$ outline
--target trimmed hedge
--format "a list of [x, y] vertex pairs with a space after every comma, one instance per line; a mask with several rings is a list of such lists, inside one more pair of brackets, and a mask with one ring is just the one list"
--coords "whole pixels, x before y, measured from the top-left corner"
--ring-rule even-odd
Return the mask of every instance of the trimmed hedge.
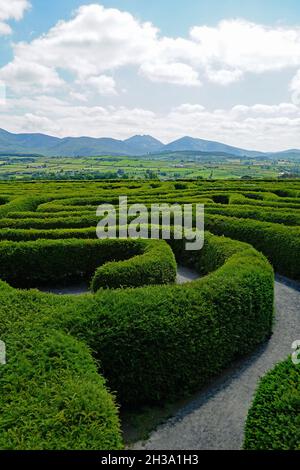
[[206, 229], [217, 235], [224, 235], [236, 239], [250, 243], [258, 250], [264, 253], [270, 261], [277, 272], [293, 279], [300, 279], [300, 227], [288, 227], [278, 224], [257, 221], [249, 219], [241, 219], [230, 217], [207, 214], [205, 218], [205, 223]]
[[5, 450], [109, 450], [122, 448], [122, 443], [118, 413], [114, 398], [106, 389], [104, 380], [98, 373], [97, 368], [86, 345], [66, 334], [50, 327], [46, 328], [38, 321], [46, 311], [49, 300], [42, 301], [42, 294], [18, 292], [1, 282], [0, 289], [0, 338], [5, 341], [7, 349], [7, 364], [0, 367], [0, 449]]
[[21, 196], [13, 199], [9, 202], [0, 207], [0, 217], [4, 217], [11, 212], [24, 211], [33, 211], [37, 209], [39, 205], [50, 199], [46, 197], [30, 196], [27, 197]]
[[[98, 290], [101, 285], [109, 287], [124, 285], [129, 286], [137, 286], [149, 283], [161, 283], [174, 282], [176, 275], [176, 265], [174, 255], [166, 243], [161, 240], [150, 241], [138, 239], [119, 240], [121, 239], [89, 240], [65, 239], [67, 240], [39, 240], [32, 242], [14, 242], [8, 241], [0, 242], [0, 278], [18, 287], [34, 287], [39, 285], [48, 284], [56, 285], [61, 282], [66, 284], [83, 279], [88, 281], [99, 266], [105, 265], [98, 270], [93, 280], [92, 286], [94, 290]], [[112, 260], [123, 261], [133, 257], [128, 263], [106, 263]], [[126, 273], [127, 268], [133, 275], [132, 282]]]
[[236, 358], [251, 351], [271, 334], [273, 311], [273, 271], [265, 258], [248, 245], [207, 234], [204, 250], [193, 254], [191, 259], [206, 272], [218, 268], [215, 272], [204, 278], [184, 286], [159, 286], [113, 291], [103, 291], [93, 297], [80, 299], [75, 310], [66, 306], [60, 310], [55, 321], [57, 326], [84, 340], [95, 353], [95, 357], [101, 361], [102, 369], [111, 389], [117, 391], [118, 400], [123, 404], [136, 405], [174, 399], [196, 390]]
[[261, 380], [254, 401], [247, 418], [244, 448], [251, 450], [300, 450], [300, 366], [293, 364], [290, 358], [284, 362], [279, 364], [265, 376]]
[[144, 244], [144, 252], [139, 255], [122, 262], [109, 262], [98, 268], [93, 277], [91, 284], [91, 290], [95, 292], [102, 288], [117, 288], [136, 287], [145, 285], [162, 284], [167, 284], [174, 283], [176, 279], [177, 269], [176, 261], [173, 252], [164, 241], [150, 240]]
[[72, 238], [81, 239], [91, 239], [96, 238], [96, 231], [94, 226], [86, 228], [78, 229], [51, 229], [47, 230], [29, 229], [0, 229], [0, 240], [19, 241], [32, 241], [42, 239], [68, 239]]
[[274, 223], [278, 223], [291, 226], [295, 226], [300, 225], [300, 214], [296, 211], [286, 210], [288, 209], [280, 210], [267, 210], [263, 208], [256, 208], [252, 206], [228, 206], [206, 206], [205, 209], [206, 213], [211, 214], [216, 214], [239, 218], [245, 218], [254, 219], [260, 221], [265, 221]]

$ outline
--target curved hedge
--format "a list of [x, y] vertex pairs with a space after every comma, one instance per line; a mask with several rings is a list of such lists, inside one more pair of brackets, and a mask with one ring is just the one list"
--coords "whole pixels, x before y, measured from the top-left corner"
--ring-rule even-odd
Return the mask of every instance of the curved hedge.
[[[90, 348], [111, 390], [117, 392], [117, 401], [122, 404], [131, 404], [160, 402], [184, 395], [203, 385], [236, 357], [251, 351], [271, 334], [273, 307], [273, 272], [265, 258], [248, 245], [207, 234], [204, 250], [189, 254], [189, 263], [194, 264], [204, 273], [217, 269], [206, 277], [184, 286], [151, 286], [134, 289], [102, 290], [94, 296], [55, 296], [32, 291], [18, 291], [2, 283], [0, 299], [0, 336], [7, 344], [8, 364], [0, 370], [2, 384], [7, 393], [1, 394], [0, 447], [4, 449], [54, 449], [61, 448], [76, 449], [115, 449], [121, 446], [117, 411], [98, 374], [86, 345]], [[178, 256], [182, 255], [182, 241], [173, 241], [173, 247]], [[76, 396], [75, 401], [68, 398]]]
[[[77, 450], [122, 449], [122, 443], [116, 406], [112, 397], [104, 386], [104, 381], [98, 373], [89, 352], [85, 347], [68, 336], [54, 330], [43, 334], [43, 339], [37, 332], [27, 337], [18, 336], [14, 339], [28, 351], [11, 356], [9, 366], [1, 367], [0, 376], [1, 397], [0, 402], [2, 420], [0, 438], [0, 448], [7, 450], [51, 450]], [[12, 337], [6, 341], [8, 347], [12, 349]], [[9, 403], [6, 398], [4, 394], [9, 394]], [[33, 348], [32, 344], [39, 344]]]
[[261, 379], [254, 401], [247, 418], [244, 448], [251, 450], [300, 450], [300, 365], [293, 364], [290, 358], [284, 362], [279, 364]]
[[[273, 311], [273, 271], [265, 258], [248, 245], [207, 234], [204, 249], [191, 256], [190, 263], [200, 266], [203, 273], [218, 269], [206, 277], [184, 286], [147, 287], [134, 290], [103, 291], [91, 298], [82, 298], [77, 304], [76, 311], [66, 306], [59, 313], [57, 320], [63, 329], [83, 339], [92, 349], [102, 364], [104, 374], [111, 388], [117, 391], [118, 400], [123, 404], [151, 403], [179, 397], [194, 390], [206, 382], [235, 358], [252, 350], [271, 334]], [[180, 252], [177, 241], [175, 251]]]
[[98, 291], [101, 287], [106, 288], [117, 288], [136, 287], [146, 285], [175, 283], [177, 270], [176, 261], [172, 251], [164, 241], [150, 240], [146, 243], [141, 240], [140, 241], [144, 246], [144, 252], [141, 254], [122, 262], [109, 262], [97, 268], [91, 283], [91, 288], [93, 292]]
[[7, 350], [7, 364], [0, 367], [0, 449], [5, 450], [81, 450], [118, 449], [122, 448], [122, 443], [118, 413], [114, 398], [106, 389], [104, 380], [98, 373], [97, 368], [86, 345], [48, 325], [47, 330], [38, 320], [47, 307], [46, 301], [41, 302], [41, 294], [18, 292], [1, 282], [0, 289], [0, 338], [5, 341]]
[[91, 277], [99, 266], [104, 266], [98, 270], [92, 283], [94, 290], [100, 287], [102, 278], [107, 280], [113, 264], [104, 265], [113, 259], [120, 261], [136, 256], [126, 264], [115, 262], [114, 276], [119, 268], [119, 284], [116, 277], [106, 286], [122, 285], [122, 278], [125, 282], [126, 272], [121, 278], [125, 268], [131, 269], [132, 276], [135, 270], [135, 277], [131, 281], [127, 277], [126, 286], [132, 286], [143, 285], [149, 283], [163, 283], [174, 282], [176, 275], [176, 265], [173, 253], [165, 242], [161, 240], [150, 241], [138, 239], [132, 239], [122, 240], [118, 239], [90, 240], [67, 239], [63, 240], [40, 240], [29, 242], [18, 242], [6, 241], [0, 242], [0, 279], [4, 280], [17, 287], [34, 287], [44, 285], [56, 285], [61, 282], [67, 284], [82, 280], [89, 281]]
[[264, 253], [270, 261], [277, 272], [293, 279], [300, 279], [300, 227], [287, 227], [283, 225], [257, 221], [249, 219], [241, 219], [223, 216], [207, 214], [205, 218], [205, 223], [206, 229], [218, 235], [223, 235], [250, 243], [258, 250]]

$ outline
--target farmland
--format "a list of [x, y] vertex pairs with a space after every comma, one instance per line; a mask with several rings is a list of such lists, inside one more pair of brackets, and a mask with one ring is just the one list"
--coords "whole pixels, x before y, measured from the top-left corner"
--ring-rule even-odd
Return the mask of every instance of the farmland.
[[157, 179], [164, 180], [185, 178], [213, 179], [266, 178], [274, 179], [290, 175], [297, 177], [300, 173], [300, 158], [293, 159], [279, 160], [271, 157], [241, 158], [225, 154], [216, 154], [193, 152], [175, 152], [141, 157], [112, 156], [80, 157], [47, 157], [30, 155], [26, 156], [12, 156], [6, 155], [0, 156], [0, 180], [41, 180], [104, 179]]
[[[225, 180], [184, 179], [173, 181], [132, 179], [101, 181], [0, 181], [0, 339], [6, 343], [7, 363], [0, 366], [0, 449], [122, 449], [125, 443], [119, 416], [146, 407], [161, 407], [189, 397], [206, 386], [237, 360], [253, 353], [271, 338], [274, 326], [274, 272], [296, 282], [300, 281], [300, 180]], [[184, 240], [114, 239], [99, 240], [96, 236], [97, 217], [96, 210], [100, 204], [118, 205], [119, 196], [127, 196], [129, 204], [205, 204], [205, 239], [203, 250], [186, 252]], [[261, 383], [247, 419], [244, 447], [254, 449], [299, 449], [299, 397], [300, 369], [286, 357]], [[78, 296], [44, 293], [42, 289], [83, 283], [90, 285], [90, 291]], [[198, 279], [183, 285], [175, 284], [177, 264], [198, 272]], [[169, 176], [170, 161], [140, 159], [143, 171], [156, 168], [159, 163]], [[200, 170], [182, 168], [186, 178]], [[99, 157], [102, 171], [106, 161], [110, 171], [114, 164]], [[129, 161], [122, 160], [127, 175], [131, 177]], [[278, 393], [276, 380], [284, 384], [285, 393]], [[32, 165], [41, 164], [38, 158], [26, 163], [33, 173]], [[62, 165], [71, 164], [74, 171], [76, 160], [63, 159]], [[79, 159], [78, 170], [88, 163], [85, 159]], [[24, 169], [19, 161], [18, 166], [18, 178]], [[276, 436], [274, 447], [269, 436]], [[231, 167], [228, 178], [234, 175]], [[115, 169], [121, 167], [118, 159]]]

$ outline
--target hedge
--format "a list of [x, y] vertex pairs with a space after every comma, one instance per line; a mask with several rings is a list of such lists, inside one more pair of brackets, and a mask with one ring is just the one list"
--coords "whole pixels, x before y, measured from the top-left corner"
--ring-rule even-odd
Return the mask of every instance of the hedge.
[[46, 197], [28, 196], [22, 196], [15, 198], [0, 207], [0, 217], [4, 217], [11, 212], [24, 211], [33, 211], [37, 209], [40, 204], [44, 203], [48, 198]]
[[[158, 240], [127, 239], [123, 240], [118, 239], [88, 240], [67, 239], [65, 240], [39, 240], [31, 242], [14, 242], [8, 241], [0, 242], [0, 279], [4, 280], [17, 287], [34, 287], [45, 284], [52, 285], [72, 283], [79, 280], [89, 280], [99, 266], [104, 266], [97, 271], [92, 283], [93, 289], [98, 290], [100, 286], [115, 287], [122, 285], [133, 286], [156, 283], [163, 283], [174, 282], [176, 275], [176, 263], [172, 251], [164, 241]], [[112, 260], [123, 261], [134, 256], [128, 263], [106, 263]], [[132, 281], [126, 273], [126, 269], [133, 275]]]
[[51, 327], [45, 328], [38, 320], [47, 307], [46, 301], [41, 302], [41, 294], [18, 292], [1, 283], [0, 288], [0, 338], [5, 341], [7, 350], [7, 364], [0, 367], [0, 449], [5, 450], [110, 450], [123, 448], [118, 413], [114, 397], [106, 389], [104, 380], [99, 374], [96, 366], [86, 345], [70, 336]]
[[265, 221], [274, 223], [278, 223], [291, 226], [300, 226], [300, 214], [296, 211], [288, 211], [287, 209], [281, 210], [267, 210], [263, 208], [256, 208], [252, 206], [221, 206], [223, 207], [215, 206], [211, 206], [207, 205], [205, 208], [206, 213], [211, 214], [225, 215], [230, 217], [254, 219], [260, 221]]
[[177, 269], [176, 261], [173, 252], [163, 240], [150, 240], [144, 244], [145, 248], [143, 253], [123, 262], [109, 262], [98, 268], [93, 277], [91, 284], [91, 288], [93, 292], [98, 291], [101, 287], [106, 288], [117, 288], [136, 287], [145, 285], [160, 284], [167, 284], [174, 283], [176, 279]]
[[279, 364], [261, 380], [251, 408], [248, 415], [246, 426], [244, 448], [250, 450], [300, 450], [300, 365], [294, 365], [290, 358], [284, 362]]
[[258, 250], [262, 252], [270, 261], [276, 271], [281, 274], [296, 280], [300, 278], [300, 227], [287, 227], [283, 225], [257, 221], [249, 219], [241, 219], [230, 217], [207, 214], [205, 218], [205, 228], [217, 235], [224, 235], [236, 239], [250, 243]]
[[104, 290], [92, 297], [79, 299], [75, 312], [66, 305], [58, 313], [55, 324], [86, 342], [95, 353], [95, 357], [101, 361], [103, 372], [111, 389], [116, 391], [119, 403], [133, 405], [157, 402], [178, 398], [199, 388], [236, 358], [251, 351], [271, 334], [273, 313], [273, 271], [265, 258], [248, 245], [207, 234], [205, 249], [191, 256], [204, 273], [217, 268], [215, 272], [206, 277], [184, 286], [158, 286], [112, 291]]

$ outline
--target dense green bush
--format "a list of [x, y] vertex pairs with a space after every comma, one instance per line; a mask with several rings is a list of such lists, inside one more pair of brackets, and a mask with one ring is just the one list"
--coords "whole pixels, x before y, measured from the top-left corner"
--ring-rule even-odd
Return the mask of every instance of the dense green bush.
[[32, 211], [36, 209], [42, 203], [49, 199], [47, 197], [29, 196], [19, 196], [21, 197], [14, 198], [9, 202], [0, 207], [0, 217], [4, 217], [11, 212], [22, 211]]
[[[161, 240], [128, 239], [124, 240], [117, 239], [93, 240], [65, 239], [67, 240], [39, 240], [31, 242], [16, 242], [6, 241], [0, 242], [0, 278], [18, 287], [33, 287], [44, 284], [53, 285], [60, 283], [68, 284], [83, 279], [88, 281], [98, 268], [92, 282], [92, 287], [94, 291], [102, 287], [138, 286], [148, 284], [156, 284], [174, 282], [176, 275], [176, 264], [174, 256], [171, 250], [165, 242]], [[125, 262], [129, 257], [129, 261]]]
[[287, 227], [283, 225], [257, 221], [249, 219], [241, 219], [230, 217], [207, 214], [205, 218], [205, 223], [206, 229], [218, 235], [224, 235], [236, 239], [250, 243], [257, 249], [265, 254], [272, 264], [275, 270], [281, 274], [296, 279], [300, 279], [300, 227]]
[[300, 226], [300, 215], [297, 211], [287, 210], [286, 208], [283, 210], [274, 210], [270, 211], [263, 208], [258, 208], [251, 206], [213, 206], [207, 205], [205, 208], [206, 213], [211, 214], [217, 214], [232, 217], [253, 219], [261, 221], [265, 221], [274, 223], [278, 223], [291, 226]]
[[[0, 183], [0, 278], [16, 286], [35, 286], [43, 283], [59, 284], [90, 278], [98, 268], [95, 287], [132, 287], [118, 290], [101, 289], [94, 295], [72, 296], [57, 296], [31, 291], [19, 291], [0, 281], [0, 338], [7, 342], [8, 364], [0, 369], [0, 449], [118, 449], [122, 446], [116, 406], [99, 373], [103, 374], [110, 390], [117, 393], [117, 401], [123, 405], [158, 403], [181, 397], [198, 389], [235, 359], [250, 352], [271, 334], [273, 313], [273, 272], [265, 257], [245, 243], [234, 241], [219, 235], [224, 235], [250, 243], [269, 258], [277, 271], [288, 276], [300, 279], [299, 182], [214, 181], [185, 181], [175, 182], [56, 182]], [[96, 239], [96, 207], [103, 202], [118, 204], [120, 196], [128, 195], [128, 203], [144, 203], [148, 207], [154, 203], [206, 203], [206, 228], [219, 236], [207, 234], [204, 248], [199, 252], [184, 251], [184, 241], [170, 240], [170, 245], [180, 263], [195, 268], [203, 278], [182, 286], [174, 285], [134, 287], [138, 285], [173, 281], [175, 270], [174, 256], [165, 243], [116, 240], [100, 241]], [[265, 417], [266, 398], [253, 411], [248, 420], [246, 442], [248, 448], [268, 448], [270, 443], [262, 430], [265, 422], [274, 436], [272, 422]], [[292, 414], [278, 415], [277, 426], [285, 422], [285, 432], [280, 428], [279, 435], [286, 449], [300, 447], [293, 414], [298, 405], [293, 393], [283, 401]], [[285, 367], [279, 375], [287, 387], [296, 380]], [[272, 392], [274, 410], [281, 398]], [[272, 439], [278, 446], [279, 438]]]
[[300, 450], [300, 366], [293, 364], [290, 358], [278, 365], [261, 380], [252, 406], [249, 412], [246, 427], [244, 448], [251, 450]]
[[59, 283], [68, 283], [84, 279], [88, 281], [97, 268], [111, 259], [124, 260], [134, 255], [141, 254], [143, 249], [144, 245], [140, 240], [120, 240], [116, 239], [96, 240], [87, 240], [67, 239], [65, 240], [39, 240], [32, 242], [14, 242], [6, 241], [0, 242], [0, 279], [4, 280], [18, 287], [32, 287], [44, 284], [55, 285]]
[[21, 241], [30, 241], [42, 239], [68, 239], [72, 238], [81, 239], [91, 239], [96, 238], [96, 233], [95, 226], [86, 228], [79, 229], [50, 229], [46, 230], [32, 229], [0, 229], [0, 240]]
[[201, 264], [202, 251], [192, 255], [195, 261], [200, 256], [197, 264], [206, 272], [218, 268], [215, 272], [206, 277], [185, 286], [159, 286], [113, 291], [102, 291], [91, 298], [84, 298], [79, 301], [75, 311], [66, 306], [60, 310], [56, 324], [87, 342], [101, 362], [104, 375], [108, 380], [110, 388], [117, 391], [118, 400], [123, 404], [158, 402], [179, 397], [203, 385], [236, 357], [251, 351], [271, 334], [273, 310], [273, 272], [266, 259], [248, 245], [208, 235]]
[[122, 448], [122, 443], [118, 413], [113, 396], [106, 389], [104, 380], [98, 373], [97, 368], [86, 345], [69, 336], [50, 327], [45, 328], [39, 321], [46, 309], [49, 299], [42, 301], [42, 295], [34, 292], [25, 293], [16, 291], [1, 282], [0, 289], [0, 338], [5, 341], [7, 349], [7, 364], [0, 367], [0, 450], [109, 450]]
[[144, 252], [141, 254], [122, 262], [109, 262], [98, 268], [93, 277], [91, 284], [92, 291], [95, 292], [102, 287], [105, 288], [136, 287], [146, 285], [175, 283], [177, 268], [175, 258], [172, 251], [164, 241], [150, 240], [146, 243], [141, 240], [144, 245]]
[[22, 219], [18, 218], [14, 220], [9, 218], [4, 218], [0, 219], [0, 228], [40, 229], [74, 228], [82, 228], [94, 226], [95, 228], [99, 220], [99, 216], [98, 219], [95, 215], [89, 216], [86, 215], [82, 216], [80, 215], [76, 217], [69, 217], [41, 218], [42, 219], [34, 218], [24, 218]]

